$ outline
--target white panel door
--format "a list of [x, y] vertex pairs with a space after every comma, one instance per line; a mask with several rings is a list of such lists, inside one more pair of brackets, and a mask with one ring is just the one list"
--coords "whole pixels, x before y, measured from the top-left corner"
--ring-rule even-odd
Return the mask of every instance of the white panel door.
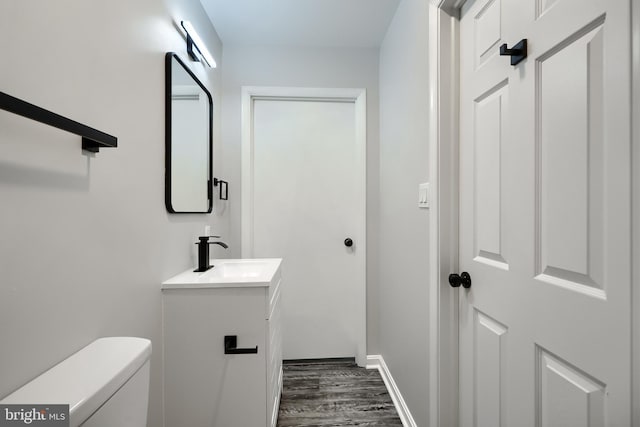
[[[462, 9], [460, 27], [461, 117], [460, 140], [460, 270], [469, 272], [473, 283], [469, 290], [460, 288], [460, 426], [493, 427], [561, 427], [630, 426], [631, 349], [630, 178], [630, 0], [468, 0]], [[524, 38], [528, 39], [529, 57], [514, 67], [508, 57], [499, 55], [499, 46], [506, 42], [510, 48]]]
[[[258, 99], [253, 101], [253, 257], [280, 257], [284, 258], [282, 290], [283, 359], [297, 359], [357, 356], [360, 319], [359, 307], [364, 298], [360, 293], [357, 257], [364, 253], [359, 247], [358, 225], [360, 212], [357, 203], [361, 199], [357, 168], [355, 102], [296, 100]], [[351, 238], [354, 243], [350, 248], [344, 245], [345, 238]]]

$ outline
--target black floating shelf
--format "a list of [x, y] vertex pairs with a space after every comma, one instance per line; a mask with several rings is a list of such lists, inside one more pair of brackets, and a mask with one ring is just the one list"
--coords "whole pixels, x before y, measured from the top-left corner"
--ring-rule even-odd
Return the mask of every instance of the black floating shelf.
[[0, 91], [0, 108], [10, 112], [51, 126], [80, 136], [82, 137], [82, 149], [87, 151], [97, 153], [100, 147], [113, 148], [117, 147], [117, 138], [113, 136], [82, 124], [9, 95]]

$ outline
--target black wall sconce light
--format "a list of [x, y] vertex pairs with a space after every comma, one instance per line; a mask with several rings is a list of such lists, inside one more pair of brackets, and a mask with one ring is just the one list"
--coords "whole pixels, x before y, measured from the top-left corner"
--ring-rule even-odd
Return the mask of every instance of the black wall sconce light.
[[205, 44], [189, 21], [181, 21], [181, 27], [185, 30], [187, 37], [187, 51], [189, 55], [194, 61], [199, 62], [201, 58], [209, 67], [216, 68], [216, 61], [207, 49]]

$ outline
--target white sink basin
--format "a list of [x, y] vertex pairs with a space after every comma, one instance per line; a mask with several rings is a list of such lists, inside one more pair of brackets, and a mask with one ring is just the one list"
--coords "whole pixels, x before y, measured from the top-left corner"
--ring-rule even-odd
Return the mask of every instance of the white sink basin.
[[212, 259], [210, 263], [214, 266], [205, 272], [195, 272], [192, 270], [188, 270], [173, 277], [162, 283], [162, 289], [195, 288], [248, 286], [255, 287], [267, 287], [272, 282], [275, 275], [279, 273], [280, 266], [282, 259], [278, 258], [269, 258], [265, 259]]
[[265, 269], [269, 267], [269, 263], [264, 261], [252, 260], [244, 260], [240, 261], [224, 261], [222, 262], [218, 261], [217, 265], [215, 264], [211, 274], [216, 275], [216, 274], [226, 278], [232, 278], [237, 277], [241, 278], [258, 277], [263, 274]]

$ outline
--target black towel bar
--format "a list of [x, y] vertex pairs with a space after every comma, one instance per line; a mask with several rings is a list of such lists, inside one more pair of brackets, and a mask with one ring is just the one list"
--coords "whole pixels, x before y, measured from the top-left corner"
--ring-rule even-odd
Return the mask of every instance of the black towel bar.
[[82, 149], [91, 152], [97, 153], [101, 147], [117, 147], [117, 138], [113, 136], [90, 127], [19, 99], [0, 91], [0, 108], [10, 112], [57, 128], [78, 135], [82, 137]]
[[217, 186], [221, 187], [219, 189], [219, 199], [222, 200], [228, 200], [228, 182], [217, 178], [214, 178], [213, 185], [217, 187]]

